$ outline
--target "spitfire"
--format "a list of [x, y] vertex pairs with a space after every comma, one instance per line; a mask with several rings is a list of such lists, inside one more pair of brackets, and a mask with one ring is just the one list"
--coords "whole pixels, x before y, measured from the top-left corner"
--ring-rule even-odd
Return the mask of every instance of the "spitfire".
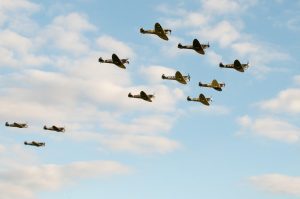
[[116, 54], [112, 54], [112, 59], [109, 59], [103, 60], [103, 58], [101, 57], [97, 60], [101, 63], [107, 63], [114, 64], [119, 67], [123, 69], [127, 69], [126, 68], [124, 64], [129, 64], [128, 58], [126, 59], [119, 59], [119, 58]]
[[200, 43], [196, 38], [195, 40], [194, 38], [193, 43], [192, 45], [183, 45], [180, 43], [178, 44], [178, 48], [183, 49], [192, 49], [196, 51], [198, 53], [204, 55], [205, 53], [205, 51], [204, 50], [210, 47], [209, 43], [207, 44], [200, 44]]
[[208, 98], [203, 95], [205, 94], [200, 94], [198, 98], [192, 98], [189, 96], [187, 97], [187, 101], [191, 101], [200, 102], [205, 105], [208, 106], [210, 105], [210, 102], [212, 102], [212, 98], [210, 97], [208, 97]]
[[65, 132], [65, 128], [63, 127], [58, 127], [54, 125], [50, 127], [47, 127], [46, 125], [42, 128], [45, 130], [47, 130], [59, 132]]
[[159, 23], [155, 23], [154, 28], [154, 30], [145, 30], [142, 28], [140, 28], [140, 33], [145, 34], [154, 34], [161, 38], [161, 39], [165, 40], [169, 40], [169, 39], [167, 35], [170, 34], [171, 34], [172, 31], [169, 29], [163, 29], [161, 25]]
[[233, 64], [225, 64], [225, 66], [222, 62], [218, 65], [222, 68], [232, 68], [240, 72], [244, 72], [249, 66], [249, 62], [246, 64], [241, 64], [239, 60], [236, 59]]
[[39, 147], [45, 146], [45, 143], [43, 142], [35, 142], [37, 141], [27, 142], [25, 140], [24, 145], [28, 145], [32, 146]]
[[152, 102], [152, 98], [154, 98], [154, 94], [147, 94], [143, 91], [141, 91], [139, 95], [132, 95], [130, 92], [128, 95], [129, 98], [139, 98], [149, 102]]
[[15, 122], [11, 124], [10, 125], [7, 121], [5, 124], [5, 126], [10, 127], [22, 128], [26, 128], [29, 126], [25, 123], [19, 123]]
[[175, 76], [165, 76], [163, 73], [162, 78], [162, 79], [171, 80], [175, 80], [182, 84], [187, 84], [188, 81], [190, 81], [190, 75], [187, 76], [183, 76], [178, 70], [175, 74]]
[[212, 88], [218, 91], [222, 91], [222, 87], [225, 87], [225, 83], [220, 83], [216, 80], [214, 79], [212, 82], [207, 84], [199, 82], [199, 86], [201, 87], [205, 87]]

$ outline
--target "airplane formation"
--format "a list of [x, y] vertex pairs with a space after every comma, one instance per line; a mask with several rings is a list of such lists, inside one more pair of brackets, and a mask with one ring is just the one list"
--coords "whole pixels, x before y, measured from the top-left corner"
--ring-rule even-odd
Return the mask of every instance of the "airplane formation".
[[[153, 34], [164, 40], [169, 41], [168, 35], [173, 31], [169, 29], [163, 29], [159, 23], [155, 23], [153, 30], [145, 30], [142, 28], [140, 28], [140, 34]], [[201, 44], [197, 39], [194, 39], [191, 45], [182, 45], [180, 42], [177, 47], [180, 49], [189, 49], [193, 50], [202, 55], [205, 55], [205, 50], [210, 47], [209, 43], [205, 44]], [[121, 59], [115, 54], [112, 54], [111, 59], [103, 59], [101, 56], [98, 60], [99, 63], [106, 63], [113, 64], [123, 69], [127, 69], [126, 68], [125, 64], [129, 64], [129, 58]], [[160, 77], [164, 80], [175, 80], [182, 84], [187, 84], [191, 79], [190, 75], [182, 75], [180, 71], [176, 71], [175, 76], [167, 76], [164, 74]], [[219, 65], [220, 68], [230, 68], [240, 72], [244, 72], [249, 66], [249, 61], [247, 64], [243, 64], [237, 59], [231, 64], [223, 64], [222, 61]], [[210, 83], [203, 83], [199, 82], [199, 86], [202, 87], [212, 88], [218, 91], [222, 91], [222, 88], [225, 87], [225, 83], [219, 82], [215, 79]], [[187, 101], [201, 102], [204, 105], [209, 106], [212, 101], [212, 97], [206, 97], [203, 93], [199, 93], [199, 97], [193, 98], [189, 96], [187, 97]], [[144, 91], [140, 91], [140, 93], [132, 95], [131, 91], [128, 95], [129, 98], [136, 98], [144, 100], [151, 103], [154, 97], [154, 94], [148, 94]], [[46, 130], [64, 133], [65, 131], [65, 127], [60, 127], [53, 125], [48, 127], [46, 125], [42, 128]], [[10, 124], [6, 121], [5, 126], [9, 127], [22, 128], [28, 128], [27, 123], [21, 123], [15, 122]], [[29, 142], [25, 141], [23, 145], [28, 145], [38, 147], [46, 146], [44, 142], [40, 142], [34, 141]]]

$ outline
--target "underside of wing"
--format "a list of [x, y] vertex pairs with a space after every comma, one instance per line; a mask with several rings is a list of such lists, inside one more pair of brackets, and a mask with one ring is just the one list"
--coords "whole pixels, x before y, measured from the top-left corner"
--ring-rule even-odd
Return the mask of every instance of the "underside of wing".
[[239, 60], [235, 60], [234, 63], [234, 69], [235, 69], [241, 72], [244, 72], [244, 69]]
[[155, 26], [155, 31], [157, 35], [161, 38], [165, 40], [168, 40], [168, 38], [165, 32], [159, 23], [156, 23]]
[[183, 84], [187, 84], [186, 80], [184, 78], [180, 72], [178, 70], [175, 74], [175, 77], [177, 81]]
[[112, 56], [112, 60], [114, 64], [121, 68], [125, 68], [124, 69], [126, 68], [119, 58], [116, 54], [113, 54]]
[[143, 91], [142, 92], [141, 90], [140, 95], [142, 99], [147, 101], [152, 102], [151, 98]]
[[193, 42], [193, 46], [194, 50], [200, 54], [204, 55], [205, 54], [204, 50], [201, 45], [200, 42], [196, 39], [194, 39]]
[[199, 97], [200, 102], [205, 105], [209, 106], [209, 104], [206, 98], [203, 94], [200, 94]]
[[218, 84], [217, 80], [214, 79], [211, 84], [212, 86], [212, 87], [216, 88], [220, 88], [221, 87], [219, 83]]

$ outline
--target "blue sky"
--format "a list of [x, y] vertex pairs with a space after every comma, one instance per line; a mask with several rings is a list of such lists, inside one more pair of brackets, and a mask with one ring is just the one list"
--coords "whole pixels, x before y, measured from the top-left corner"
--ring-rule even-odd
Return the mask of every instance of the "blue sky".
[[[0, 94], [0, 117], [2, 122], [0, 138], [0, 192], [3, 199], [21, 198], [28, 199], [77, 199], [81, 198], [134, 199], [170, 198], [174, 199], [191, 198], [227, 199], [280, 198], [291, 199], [300, 197], [299, 145], [300, 141], [300, 74], [299, 63], [300, 1], [275, 0], [271, 1], [243, 0], [136, 1], [76, 0], [68, 2], [56, 1], [0, 0]], [[159, 21], [163, 27], [173, 29], [169, 41], [164, 41], [153, 35], [143, 35], [138, 32], [140, 28], [150, 29]], [[195, 37], [202, 43], [211, 43], [204, 57], [192, 51], [177, 49], [177, 43], [190, 44]], [[107, 64], [97, 63], [98, 57], [109, 58], [113, 52], [131, 61], [126, 70]], [[178, 70], [191, 76], [191, 81], [186, 85], [160, 79], [162, 74], [172, 75]], [[251, 64], [245, 73], [218, 67], [219, 62], [231, 63], [236, 59]], [[156, 97], [152, 103], [126, 97], [129, 92], [136, 93], [142, 90], [155, 93]], [[198, 82], [209, 82], [214, 79], [225, 82], [226, 86], [222, 92], [199, 87]], [[197, 97], [201, 93], [214, 98], [210, 107], [186, 101], [187, 96]], [[42, 130], [43, 125], [53, 125], [66, 126], [66, 134], [54, 133]], [[8, 128], [3, 125], [7, 121], [29, 122], [29, 129]], [[23, 142], [32, 140], [47, 142], [45, 148], [24, 147]]]

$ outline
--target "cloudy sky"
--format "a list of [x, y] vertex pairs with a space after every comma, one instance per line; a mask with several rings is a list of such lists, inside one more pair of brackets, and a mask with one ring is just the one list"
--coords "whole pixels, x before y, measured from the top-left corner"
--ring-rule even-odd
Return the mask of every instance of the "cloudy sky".
[[[26, 199], [79, 199], [83, 198], [132, 199], [183, 199], [192, 198], [223, 199], [242, 198], [289, 199], [300, 198], [300, 58], [300, 1], [274, 0], [177, 0], [153, 1], [81, 0], [66, 1], [52, 0], [0, 0], [0, 118], [2, 123], [0, 137], [0, 189], [1, 199], [21, 198]], [[139, 33], [139, 28], [152, 29], [156, 21], [173, 31], [168, 42], [153, 35], [143, 35]], [[190, 50], [177, 49], [177, 43], [190, 44], [194, 38], [211, 46], [204, 57]], [[113, 52], [124, 58], [129, 58], [130, 63], [125, 71], [110, 64], [99, 64], [98, 57], [109, 58]], [[242, 63], [250, 62], [250, 68], [244, 73], [218, 67], [219, 62], [231, 63], [238, 58]], [[187, 85], [161, 79], [161, 74], [172, 75], [178, 70], [191, 76], [191, 82]], [[198, 82], [211, 82], [215, 78], [227, 85], [222, 92], [199, 87]], [[212, 106], [206, 107], [199, 103], [187, 102], [186, 96], [196, 97], [201, 93], [213, 98]], [[156, 95], [153, 103], [127, 97], [129, 92], [136, 93], [142, 90]], [[54, 124], [67, 127], [65, 134], [43, 131], [42, 126]], [[24, 129], [7, 128], [3, 125], [7, 122], [27, 122], [30, 128]], [[24, 141], [44, 141], [47, 147], [37, 148], [23, 145]]]

